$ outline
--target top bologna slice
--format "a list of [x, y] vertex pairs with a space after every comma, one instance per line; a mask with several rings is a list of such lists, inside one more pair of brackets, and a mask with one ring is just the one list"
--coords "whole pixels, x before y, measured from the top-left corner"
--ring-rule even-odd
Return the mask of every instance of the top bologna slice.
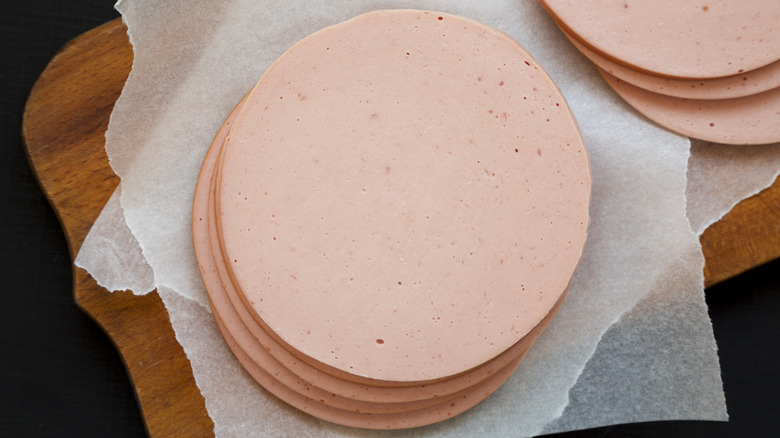
[[639, 70], [663, 76], [686, 78], [713, 78], [741, 74], [767, 65], [780, 59], [780, 3], [776, 0], [753, 0], [749, 1], [717, 0], [708, 1], [672, 0], [639, 1], [635, 0], [610, 1], [596, 0], [540, 0], [561, 26], [601, 54]]
[[254, 316], [289, 346], [320, 363], [357, 376], [391, 382], [423, 382], [455, 376], [483, 364], [518, 342], [544, 319], [567, 288], [582, 253], [587, 231], [591, 180], [589, 159], [576, 123], [557, 87], [527, 52], [503, 33], [473, 21], [445, 14], [405, 10], [372, 12], [318, 32], [295, 44], [268, 69], [249, 96], [226, 142], [215, 199], [224, 254], [233, 283], [249, 304]]

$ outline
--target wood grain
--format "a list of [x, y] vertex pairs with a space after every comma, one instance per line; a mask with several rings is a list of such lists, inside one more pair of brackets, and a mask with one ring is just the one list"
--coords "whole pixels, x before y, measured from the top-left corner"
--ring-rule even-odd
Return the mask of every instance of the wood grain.
[[[122, 22], [118, 18], [81, 36], [64, 47], [53, 59], [32, 90], [24, 114], [23, 135], [31, 165], [46, 195], [57, 213], [64, 228], [72, 259], [76, 255], [88, 231], [118, 183], [118, 179], [110, 169], [104, 147], [104, 135], [113, 105], [119, 96], [132, 64], [133, 54]], [[103, 289], [84, 271], [74, 267], [74, 295], [76, 303], [100, 325], [111, 338], [122, 356], [135, 388], [148, 431], [154, 437], [187, 436], [213, 436], [213, 425], [206, 412], [203, 399], [195, 384], [189, 362], [175, 338], [164, 306], [156, 292], [140, 297], [127, 292], [110, 293]], [[780, 179], [771, 187], [739, 204], [721, 220], [702, 233], [701, 242], [706, 261], [705, 280], [708, 287], [780, 256]]]
[[771, 186], [756, 195], [744, 200], [737, 205], [719, 221], [713, 224], [704, 231], [700, 239], [705, 260], [704, 274], [706, 287], [711, 286], [760, 265], [780, 257], [780, 177]]
[[[34, 86], [25, 108], [23, 134], [29, 160], [42, 188], [62, 223], [73, 259], [76, 255], [88, 231], [119, 182], [109, 167], [104, 145], [104, 135], [112, 109], [121, 92], [132, 65], [133, 53], [121, 20], [117, 19], [84, 34], [66, 45], [53, 59]], [[74, 267], [74, 295], [76, 303], [100, 325], [114, 342], [123, 359], [134, 386], [148, 433], [154, 437], [191, 436], [213, 436], [213, 424], [207, 414], [204, 401], [194, 381], [189, 361], [176, 340], [164, 306], [156, 292], [138, 297], [129, 292], [110, 293], [101, 287], [83, 270]]]

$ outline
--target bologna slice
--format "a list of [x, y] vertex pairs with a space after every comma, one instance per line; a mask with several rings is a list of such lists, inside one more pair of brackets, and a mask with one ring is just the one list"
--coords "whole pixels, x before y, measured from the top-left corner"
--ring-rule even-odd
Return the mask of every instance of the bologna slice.
[[366, 428], [407, 428], [444, 420], [473, 406], [501, 386], [558, 310], [583, 251], [587, 230], [591, 180], [589, 162], [577, 125], [555, 85], [528, 53], [502, 32], [462, 18], [433, 12], [398, 10], [372, 12], [313, 34], [295, 45], [270, 67], [247, 98], [228, 116], [204, 162], [193, 203], [193, 237], [199, 264], [219, 328], [242, 365], [264, 388], [297, 408], [330, 422]]
[[609, 85], [629, 104], [653, 121], [673, 131], [691, 137], [722, 144], [744, 145], [776, 143], [780, 141], [780, 88], [757, 94], [733, 99], [709, 100], [682, 99], [649, 92], [616, 78], [603, 70], [598, 70]]
[[592, 0], [539, 0], [549, 13], [570, 33], [600, 54], [638, 70], [657, 75], [693, 79], [722, 77], [736, 75], [766, 66], [780, 59], [780, 4], [775, 0], [755, 0], [744, 2], [725, 0], [702, 1], [680, 0], [658, 0], [652, 1], [632, 0], [614, 1]]
[[590, 180], [587, 156], [575, 123], [556, 87], [525, 51], [501, 33], [462, 18], [411, 11], [371, 13], [314, 34], [294, 46], [269, 69], [251, 93], [228, 138], [217, 197], [225, 256], [235, 283], [264, 322], [288, 344], [306, 355], [342, 371], [381, 380], [414, 382], [446, 378], [483, 364], [513, 345], [541, 321], [564, 290], [580, 258], [586, 230]]
[[658, 94], [687, 99], [712, 100], [737, 98], [760, 93], [780, 87], [780, 60], [763, 67], [737, 75], [713, 79], [680, 79], [656, 76], [632, 69], [602, 56], [589, 48], [570, 34], [563, 32], [576, 47], [582, 53], [601, 69], [620, 79], [633, 85]]
[[588, 222], [590, 175], [588, 158], [577, 125], [555, 85], [533, 59], [517, 43], [494, 29], [454, 16], [413, 11], [379, 11], [322, 30], [296, 44], [269, 68], [251, 93], [227, 141], [217, 199], [225, 257], [234, 282], [262, 321], [289, 345], [309, 357], [345, 372], [380, 380], [416, 382], [450, 377], [485, 363], [515, 344], [545, 317], [566, 288], [582, 254]]

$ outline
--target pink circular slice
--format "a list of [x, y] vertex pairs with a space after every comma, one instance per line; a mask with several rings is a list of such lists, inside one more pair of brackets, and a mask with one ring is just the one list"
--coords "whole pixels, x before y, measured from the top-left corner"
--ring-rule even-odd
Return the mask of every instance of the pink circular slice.
[[465, 19], [444, 14], [400, 10], [372, 12], [316, 33], [295, 45], [270, 67], [250, 95], [225, 146], [216, 201], [223, 252], [234, 284], [263, 323], [297, 352], [338, 370], [376, 380], [410, 382], [448, 378], [484, 364], [517, 343], [544, 319], [562, 295], [580, 259], [586, 235], [591, 178], [588, 157], [576, 124], [556, 86], [527, 52], [501, 32]]
[[599, 70], [609, 85], [630, 105], [655, 122], [671, 130], [687, 136], [717, 143], [740, 145], [776, 143], [780, 141], [780, 87], [763, 93], [734, 99], [716, 100], [704, 100], [682, 99], [653, 93], [618, 79], [603, 70]]
[[760, 93], [780, 87], [780, 61], [774, 62], [758, 69], [737, 75], [713, 79], [680, 79], [656, 76], [632, 69], [602, 56], [595, 52], [564, 30], [563, 32], [577, 49], [592, 61], [595, 65], [611, 74], [617, 78], [636, 86], [655, 93], [679, 98], [708, 100], [737, 98]]
[[687, 0], [623, 1], [581, 0], [540, 0], [550, 14], [578, 39], [605, 56], [639, 70], [658, 75], [683, 78], [713, 78], [736, 75], [763, 67], [780, 59], [780, 4], [775, 0], [756, 0], [745, 2], [718, 0], [704, 2]]

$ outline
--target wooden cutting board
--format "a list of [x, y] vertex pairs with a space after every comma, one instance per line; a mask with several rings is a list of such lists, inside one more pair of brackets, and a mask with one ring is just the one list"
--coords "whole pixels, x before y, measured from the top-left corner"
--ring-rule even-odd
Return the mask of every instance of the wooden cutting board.
[[[57, 213], [64, 228], [72, 259], [76, 256], [88, 231], [119, 182], [109, 166], [104, 147], [104, 135], [111, 112], [132, 66], [133, 52], [121, 20], [117, 19], [84, 34], [69, 43], [55, 56], [34, 86], [25, 108], [23, 134], [30, 162], [43, 190]], [[110, 293], [101, 287], [83, 270], [74, 268], [74, 296], [77, 305], [98, 322], [111, 338], [122, 356], [133, 383], [149, 433], [156, 437], [183, 436], [213, 436], [213, 425], [205, 410], [204, 401], [195, 383], [188, 360], [176, 340], [163, 304], [156, 292], [143, 296], [136, 296], [129, 292]], [[706, 285], [712, 285], [780, 256], [780, 178], [770, 188], [742, 202], [720, 221], [707, 229], [700, 238], [706, 261], [705, 272]]]

